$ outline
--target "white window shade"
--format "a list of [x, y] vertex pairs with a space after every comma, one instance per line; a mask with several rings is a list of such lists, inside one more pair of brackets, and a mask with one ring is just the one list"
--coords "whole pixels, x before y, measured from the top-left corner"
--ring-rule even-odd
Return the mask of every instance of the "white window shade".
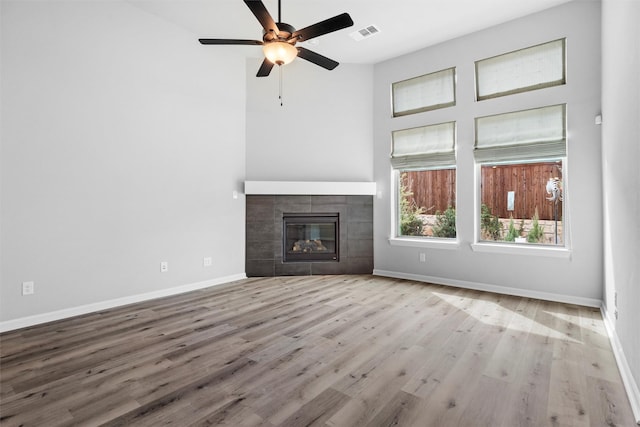
[[392, 84], [393, 112], [394, 117], [455, 105], [455, 68], [448, 69], [398, 82]]
[[566, 83], [565, 72], [565, 40], [562, 39], [482, 60], [476, 62], [476, 71], [477, 99], [479, 100], [547, 87]]
[[562, 157], [566, 155], [566, 135], [565, 104], [478, 118], [476, 120], [476, 132], [475, 157], [478, 162], [544, 159]]
[[426, 168], [433, 167], [450, 166], [455, 164], [455, 122], [444, 123], [402, 130], [394, 131], [392, 135], [393, 145], [391, 157], [391, 163], [394, 168], [399, 169]]

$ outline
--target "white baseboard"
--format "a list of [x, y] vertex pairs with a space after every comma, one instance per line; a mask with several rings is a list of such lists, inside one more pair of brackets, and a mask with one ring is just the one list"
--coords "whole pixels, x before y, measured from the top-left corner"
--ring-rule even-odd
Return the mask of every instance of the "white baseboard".
[[0, 333], [22, 328], [28, 327], [40, 324], [113, 308], [121, 306], [179, 294], [224, 284], [235, 281], [246, 279], [246, 274], [238, 274], [195, 283], [169, 288], [151, 292], [104, 301], [36, 315], [19, 318], [6, 321], [0, 322]]
[[603, 303], [600, 308], [604, 322], [610, 341], [622, 380], [637, 424], [640, 424], [640, 391], [638, 385], [635, 381], [615, 329], [613, 319], [609, 315]]
[[597, 308], [601, 307], [601, 299], [588, 298], [542, 292], [487, 284], [481, 283], [429, 276], [399, 272], [380, 270], [374, 269], [373, 274], [380, 276], [411, 280], [458, 287], [462, 288], [503, 294], [544, 300], [578, 305]]

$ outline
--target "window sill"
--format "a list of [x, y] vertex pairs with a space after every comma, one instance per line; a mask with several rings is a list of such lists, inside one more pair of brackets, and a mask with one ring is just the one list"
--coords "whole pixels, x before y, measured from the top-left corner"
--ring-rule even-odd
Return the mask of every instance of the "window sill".
[[536, 246], [525, 244], [511, 244], [489, 243], [475, 243], [470, 245], [474, 252], [491, 253], [518, 255], [534, 256], [558, 258], [571, 258], [571, 251], [565, 247]]
[[438, 249], [455, 250], [459, 248], [459, 242], [455, 239], [424, 238], [396, 237], [388, 239], [391, 246], [396, 246], [430, 248]]

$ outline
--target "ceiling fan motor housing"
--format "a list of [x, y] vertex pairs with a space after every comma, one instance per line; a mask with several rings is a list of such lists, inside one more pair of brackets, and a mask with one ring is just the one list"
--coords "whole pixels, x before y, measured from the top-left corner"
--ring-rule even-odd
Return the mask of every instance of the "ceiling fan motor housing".
[[294, 44], [298, 41], [295, 38], [290, 40], [291, 35], [297, 30], [294, 27], [286, 23], [276, 23], [280, 34], [275, 34], [275, 32], [271, 30], [266, 31], [265, 29], [263, 32], [263, 42], [267, 43], [275, 41], [284, 41]]

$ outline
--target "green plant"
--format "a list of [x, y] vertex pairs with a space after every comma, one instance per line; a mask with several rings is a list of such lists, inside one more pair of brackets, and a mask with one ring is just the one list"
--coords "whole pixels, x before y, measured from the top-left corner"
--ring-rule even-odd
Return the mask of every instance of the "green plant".
[[504, 239], [505, 241], [514, 242], [516, 237], [519, 237], [520, 233], [516, 230], [513, 217], [511, 216], [510, 218], [508, 232]]
[[433, 236], [435, 237], [456, 238], [456, 211], [454, 207], [449, 206], [444, 213], [436, 212], [436, 219], [435, 223], [433, 227]]
[[481, 204], [481, 231], [483, 239], [499, 240], [502, 235], [502, 226], [500, 222], [498, 217], [492, 214], [490, 208], [485, 204]]
[[542, 240], [543, 236], [543, 230], [539, 223], [539, 216], [538, 211], [536, 207], [532, 223], [532, 227], [529, 232], [527, 236], [527, 242], [532, 243], [538, 243]]
[[406, 173], [402, 173], [400, 177], [400, 235], [405, 236], [421, 236], [422, 234], [424, 225], [422, 219], [418, 216], [424, 213], [421, 207], [416, 206], [415, 202], [412, 197], [413, 193], [409, 189], [406, 183], [407, 177]]

